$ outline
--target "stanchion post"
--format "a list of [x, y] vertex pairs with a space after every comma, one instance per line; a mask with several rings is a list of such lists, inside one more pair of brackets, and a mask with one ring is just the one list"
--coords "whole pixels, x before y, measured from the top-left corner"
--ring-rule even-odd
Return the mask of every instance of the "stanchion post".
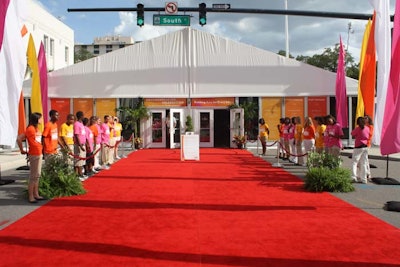
[[277, 162], [271, 165], [274, 167], [283, 167], [282, 163], [281, 165], [279, 161], [280, 160], [279, 155], [280, 147], [281, 145], [279, 141], [278, 140], [277, 153]]

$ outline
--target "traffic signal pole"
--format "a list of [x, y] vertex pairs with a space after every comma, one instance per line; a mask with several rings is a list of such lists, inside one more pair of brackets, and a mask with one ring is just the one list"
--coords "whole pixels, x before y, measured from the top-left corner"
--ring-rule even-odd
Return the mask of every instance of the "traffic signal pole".
[[[372, 14], [356, 13], [327, 12], [321, 11], [310, 11], [290, 10], [268, 9], [245, 9], [241, 8], [233, 9], [234, 8], [226, 9], [221, 9], [205, 8], [206, 13], [230, 13], [253, 14], [259, 14], [282, 15], [302, 16], [317, 17], [335, 18], [348, 19], [367, 20], [372, 19]], [[69, 12], [121, 12], [119, 11], [132, 12], [139, 10], [136, 8], [70, 8], [66, 10]], [[164, 12], [166, 7], [146, 7], [142, 9], [146, 12]], [[199, 8], [180, 7], [179, 10], [181, 12], [199, 12]], [[394, 15], [391, 15], [391, 22], [394, 18]]]

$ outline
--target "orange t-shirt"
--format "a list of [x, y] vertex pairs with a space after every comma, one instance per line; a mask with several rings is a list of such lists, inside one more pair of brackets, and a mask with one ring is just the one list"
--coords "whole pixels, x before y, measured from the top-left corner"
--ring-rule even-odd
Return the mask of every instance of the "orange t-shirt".
[[28, 126], [25, 132], [25, 135], [28, 143], [29, 149], [28, 154], [31, 155], [37, 155], [35, 156], [42, 155], [42, 153], [43, 147], [41, 142], [42, 140], [42, 133], [37, 127], [36, 129], [33, 125], [29, 125], [31, 126]]
[[89, 126], [89, 129], [92, 131], [94, 139], [94, 144], [97, 144], [96, 141], [98, 134], [99, 136], [98, 128], [96, 124], [93, 124]]
[[49, 154], [54, 154], [57, 152], [58, 142], [58, 128], [56, 123], [51, 122], [47, 122], [44, 128], [43, 134], [44, 140], [44, 153]]

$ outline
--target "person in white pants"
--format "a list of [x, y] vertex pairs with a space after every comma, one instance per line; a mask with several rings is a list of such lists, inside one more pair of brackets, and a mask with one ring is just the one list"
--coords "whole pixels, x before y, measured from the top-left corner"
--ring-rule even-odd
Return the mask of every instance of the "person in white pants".
[[357, 117], [357, 127], [350, 133], [355, 139], [355, 146], [353, 151], [352, 160], [352, 178], [353, 182], [358, 182], [366, 184], [367, 182], [367, 175], [368, 153], [368, 145], [367, 147], [369, 136], [370, 128], [365, 125], [365, 121], [364, 117]]

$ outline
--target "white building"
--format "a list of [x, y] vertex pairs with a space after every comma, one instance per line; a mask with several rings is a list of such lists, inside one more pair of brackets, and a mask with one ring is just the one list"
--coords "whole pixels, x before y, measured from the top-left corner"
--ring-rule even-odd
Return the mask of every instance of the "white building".
[[[40, 43], [43, 42], [46, 54], [46, 60], [48, 71], [51, 71], [63, 68], [70, 65], [74, 64], [74, 31], [60, 20], [52, 15], [37, 3], [31, 0], [27, 0], [28, 7], [27, 18], [25, 22], [28, 32], [28, 34], [32, 34], [34, 41], [37, 54], [40, 47]], [[30, 38], [25, 38], [27, 43]]]
[[75, 44], [75, 48], [74, 49], [76, 53], [82, 49], [86, 50], [95, 56], [97, 56], [105, 54], [125, 47], [134, 44], [134, 41], [132, 37], [120, 36], [106, 36], [102, 37], [96, 37], [94, 40], [93, 44]]

